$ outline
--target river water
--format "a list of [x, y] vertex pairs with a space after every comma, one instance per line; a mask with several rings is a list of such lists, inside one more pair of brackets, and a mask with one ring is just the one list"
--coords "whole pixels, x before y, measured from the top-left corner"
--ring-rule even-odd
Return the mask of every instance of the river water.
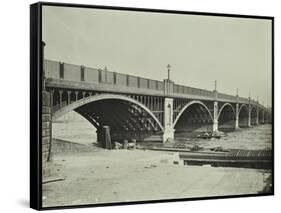
[[197, 145], [206, 148], [218, 147], [219, 146], [225, 149], [248, 149], [255, 150], [272, 149], [272, 126], [268, 124], [265, 125], [253, 126], [250, 128], [244, 128], [230, 132], [226, 132], [224, 136], [219, 139], [214, 138], [210, 139], [192, 138], [188, 138], [188, 134], [180, 134], [176, 140], [176, 141], [190, 145]]
[[[272, 126], [269, 124], [264, 125], [254, 126], [250, 128], [244, 128], [231, 132], [227, 132], [222, 138], [218, 139], [213, 138], [209, 139], [192, 138], [189, 133], [176, 134], [176, 138], [175, 141], [178, 142], [193, 146], [194, 145], [198, 145], [207, 148], [217, 147], [219, 146], [225, 149], [249, 149], [253, 150], [270, 149], [272, 148]], [[75, 112], [71, 112], [62, 117], [58, 122], [54, 122], [52, 132], [54, 138], [83, 144], [88, 145], [96, 142], [96, 129], [86, 120]]]

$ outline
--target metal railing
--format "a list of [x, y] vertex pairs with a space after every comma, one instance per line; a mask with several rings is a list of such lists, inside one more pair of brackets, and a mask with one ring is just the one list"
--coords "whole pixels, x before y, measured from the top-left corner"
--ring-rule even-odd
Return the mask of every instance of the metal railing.
[[221, 93], [218, 93], [218, 99], [223, 99], [235, 101], [237, 100], [237, 96], [230, 95]]
[[185, 94], [196, 95], [208, 97], [214, 97], [214, 93], [212, 91], [196, 88], [184, 86], [182, 85], [174, 84], [173, 91], [175, 93]]
[[[105, 70], [87, 67], [81, 66], [49, 60], [44, 60], [44, 66], [46, 78], [58, 79], [62, 79], [70, 81], [78, 81], [76, 82], [84, 81], [90, 83], [96, 83], [116, 85], [122, 86], [139, 88], [155, 90], [161, 90], [162, 92], [164, 86], [162, 81], [153, 80], [136, 76], [123, 74]], [[83, 67], [83, 78], [81, 72]]]
[[[119, 86], [145, 89], [161, 91], [164, 91], [164, 83], [161, 81], [125, 74], [100, 69], [81, 66], [50, 60], [44, 60], [44, 67], [46, 78], [55, 79], [61, 79], [70, 81], [79, 82], [83, 81], [89, 83], [93, 83], [113, 85]], [[173, 88], [172, 92], [175, 94], [183, 94], [200, 96], [210, 98], [214, 98], [214, 92], [208, 90], [191, 87], [186, 86], [177, 84], [173, 84]], [[229, 101], [237, 101], [237, 96], [222, 93], [218, 93], [218, 99]], [[248, 103], [249, 99], [248, 98], [238, 97], [239, 102]], [[257, 101], [251, 100], [251, 103], [264, 107], [257, 102]]]

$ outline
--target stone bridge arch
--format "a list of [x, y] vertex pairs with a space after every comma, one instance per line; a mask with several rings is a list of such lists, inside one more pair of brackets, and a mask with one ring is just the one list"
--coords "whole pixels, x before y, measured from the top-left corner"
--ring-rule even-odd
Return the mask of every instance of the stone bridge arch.
[[68, 105], [67, 105], [53, 113], [52, 118], [53, 121], [57, 120], [61, 116], [73, 110], [85, 118], [96, 127], [97, 131], [104, 126], [110, 126], [113, 140], [118, 140], [122, 138], [142, 140], [150, 135], [163, 133], [163, 127], [159, 120], [156, 117], [146, 106], [134, 99], [123, 95], [111, 94], [97, 94], [99, 95], [90, 96], [80, 99]]
[[[175, 130], [176, 131], [178, 130], [177, 125], [179, 124], [180, 120], [183, 120], [182, 124], [183, 123], [186, 123], [187, 126], [188, 124], [189, 119], [185, 120], [184, 120], [187, 115], [185, 115], [189, 113], [191, 117], [190, 116], [190, 120], [200, 122], [200, 124], [198, 124], [198, 127], [196, 127], [197, 125], [193, 123], [193, 124], [189, 126], [193, 126], [193, 129], [197, 129], [201, 127], [200, 126], [206, 126], [211, 127], [211, 126], [213, 122], [213, 117], [211, 112], [207, 105], [205, 104], [201, 101], [197, 100], [193, 100], [193, 101], [188, 102], [180, 111], [175, 120], [174, 119], [173, 127]], [[190, 109], [193, 109], [189, 112], [187, 111]], [[184, 128], [187, 129], [189, 128]]]

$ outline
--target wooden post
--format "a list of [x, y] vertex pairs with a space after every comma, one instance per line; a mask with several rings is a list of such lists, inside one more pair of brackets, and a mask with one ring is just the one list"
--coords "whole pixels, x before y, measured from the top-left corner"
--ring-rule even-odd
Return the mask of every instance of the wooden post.
[[103, 134], [102, 132], [103, 136], [103, 138], [102, 145], [103, 143], [103, 148], [108, 149], [112, 149], [112, 146], [110, 132], [110, 127], [108, 126], [104, 126], [103, 129]]

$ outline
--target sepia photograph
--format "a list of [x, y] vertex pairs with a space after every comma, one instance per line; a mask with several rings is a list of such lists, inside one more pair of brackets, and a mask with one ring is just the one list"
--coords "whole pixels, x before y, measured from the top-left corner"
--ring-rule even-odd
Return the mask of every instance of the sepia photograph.
[[273, 18], [265, 16], [253, 16], [129, 8], [43, 4], [41, 6], [41, 38], [40, 42], [42, 59], [41, 82], [41, 128], [40, 161], [42, 178], [40, 182], [42, 208], [48, 208], [88, 205], [111, 205], [136, 203], [267, 195], [273, 195], [273, 92]]

